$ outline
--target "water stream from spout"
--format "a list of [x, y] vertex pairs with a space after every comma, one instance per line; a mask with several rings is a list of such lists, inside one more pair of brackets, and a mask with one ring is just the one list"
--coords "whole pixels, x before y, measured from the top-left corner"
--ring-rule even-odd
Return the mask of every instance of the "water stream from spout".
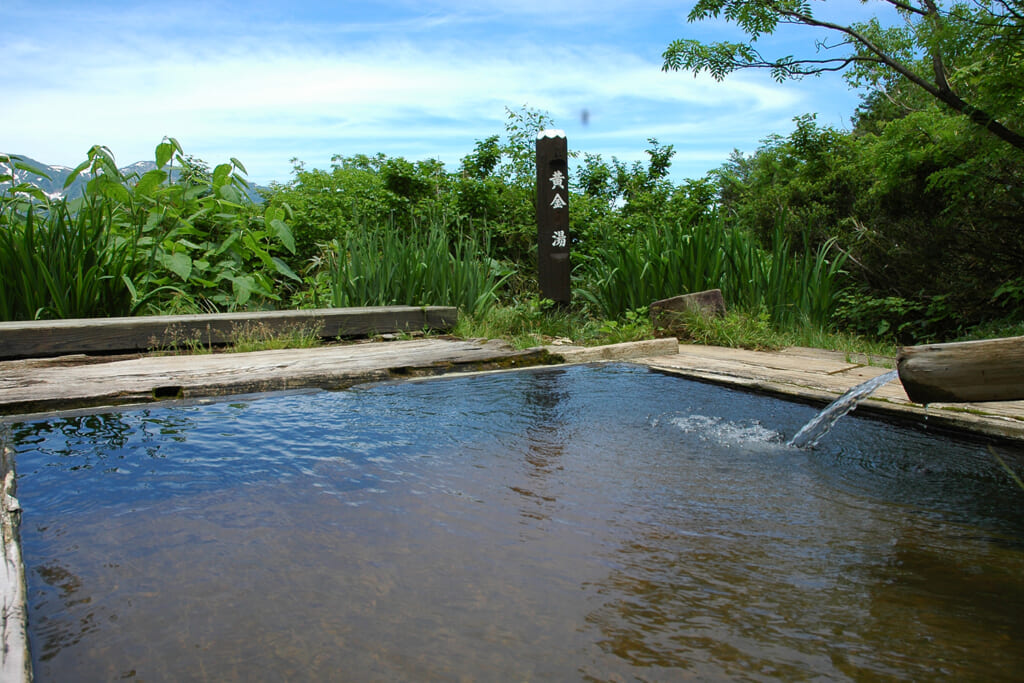
[[863, 400], [880, 387], [898, 377], [898, 370], [892, 370], [852, 388], [820, 412], [797, 432], [787, 444], [800, 448], [809, 448], [814, 447], [839, 419], [854, 409]]

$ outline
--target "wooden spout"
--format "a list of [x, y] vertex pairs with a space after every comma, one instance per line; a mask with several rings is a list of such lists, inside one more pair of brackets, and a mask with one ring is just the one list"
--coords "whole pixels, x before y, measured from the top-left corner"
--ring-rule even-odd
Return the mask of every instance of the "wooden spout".
[[915, 346], [901, 349], [897, 357], [897, 367], [900, 379], [910, 400], [923, 404], [941, 402], [978, 402], [1024, 400], [1024, 336], [997, 339]]

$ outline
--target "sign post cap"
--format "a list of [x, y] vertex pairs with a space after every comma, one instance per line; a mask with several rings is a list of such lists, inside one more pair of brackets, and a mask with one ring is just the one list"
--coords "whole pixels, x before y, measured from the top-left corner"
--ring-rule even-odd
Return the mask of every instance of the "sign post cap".
[[547, 129], [540, 131], [537, 135], [537, 139], [539, 140], [547, 138], [565, 138], [566, 136], [565, 131], [560, 129]]

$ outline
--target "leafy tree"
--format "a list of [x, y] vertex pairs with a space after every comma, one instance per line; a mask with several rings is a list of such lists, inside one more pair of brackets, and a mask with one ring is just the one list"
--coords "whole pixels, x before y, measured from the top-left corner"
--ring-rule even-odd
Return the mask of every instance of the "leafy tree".
[[177, 175], [176, 182], [182, 183], [188, 185], [195, 185], [210, 184], [212, 181], [212, 173], [207, 163], [204, 160], [189, 154], [180, 157], [181, 168]]
[[[722, 42], [706, 44], [689, 38], [673, 41], [663, 54], [663, 70], [707, 71], [718, 80], [739, 69], [766, 69], [779, 81], [844, 70], [850, 84], [892, 94], [908, 90], [907, 85], [921, 90], [1015, 148], [1024, 152], [1024, 125], [1020, 103], [1024, 97], [1024, 4], [1017, 0], [973, 0], [969, 2], [941, 2], [937, 0], [878, 0], [896, 11], [904, 22], [886, 27], [876, 18], [860, 23], [840, 23], [815, 17], [809, 0], [698, 0], [688, 16], [689, 22], [721, 17], [734, 23], [750, 37], [746, 42]], [[796, 26], [825, 32], [835, 40], [816, 40], [817, 53], [814, 57], [766, 56], [756, 47], [759, 39], [776, 31], [779, 26]]]
[[492, 135], [482, 141], [476, 141], [473, 153], [463, 158], [462, 163], [462, 175], [478, 180], [485, 180], [494, 172], [501, 160], [502, 154], [498, 135]]

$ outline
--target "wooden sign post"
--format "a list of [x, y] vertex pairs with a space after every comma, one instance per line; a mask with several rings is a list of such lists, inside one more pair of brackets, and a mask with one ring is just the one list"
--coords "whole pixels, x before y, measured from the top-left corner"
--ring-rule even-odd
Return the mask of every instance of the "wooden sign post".
[[571, 300], [570, 277], [570, 237], [569, 230], [567, 142], [565, 134], [562, 130], [544, 130], [538, 134], [536, 144], [537, 168], [538, 279], [542, 297], [567, 306]]

